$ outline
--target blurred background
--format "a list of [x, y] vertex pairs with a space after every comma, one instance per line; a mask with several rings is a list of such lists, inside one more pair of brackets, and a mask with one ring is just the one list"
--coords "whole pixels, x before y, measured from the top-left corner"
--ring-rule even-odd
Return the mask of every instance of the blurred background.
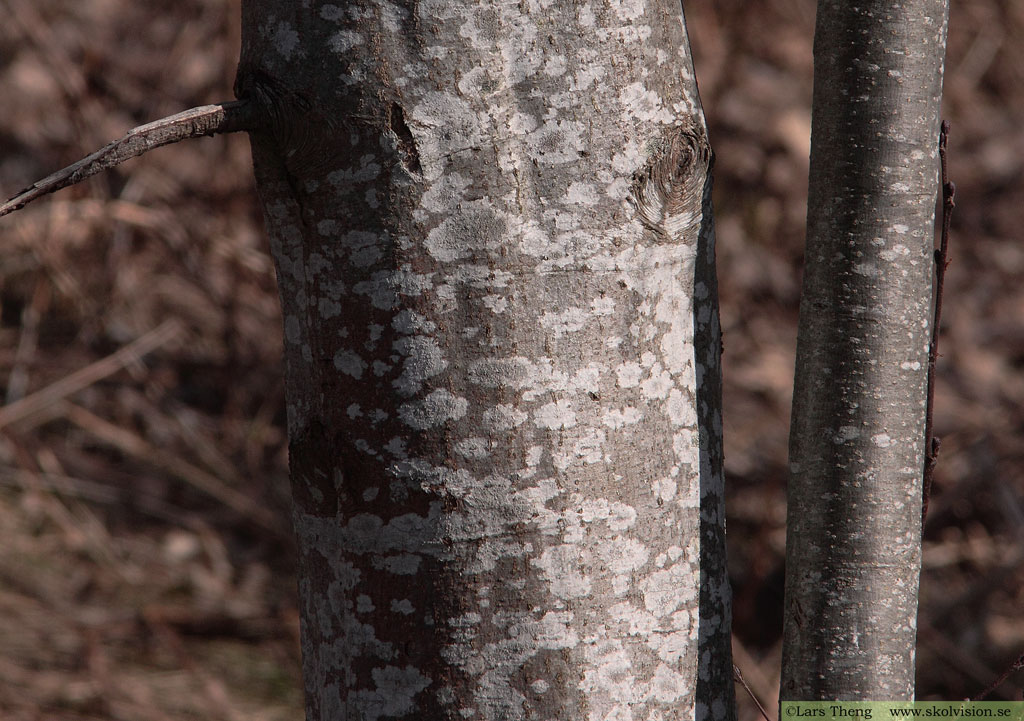
[[[0, 220], [0, 559], [0, 718], [14, 720], [294, 720], [302, 718], [293, 550], [288, 534], [288, 497], [279, 318], [272, 266], [256, 202], [245, 136], [196, 140], [151, 153]], [[926, 531], [918, 660], [919, 699], [970, 697], [994, 681], [1024, 649], [1024, 244], [1024, 3], [1008, 0], [957, 0], [952, 7], [943, 115], [951, 121], [950, 172], [958, 190], [946, 291], [936, 404], [936, 433], [944, 439]], [[723, 329], [730, 564], [735, 596], [735, 657], [747, 681], [770, 710], [777, 701], [781, 629], [787, 438], [806, 209], [814, 0], [686, 0], [689, 30], [717, 161], [715, 183]], [[0, 194], [6, 197], [140, 124], [195, 105], [229, 99], [238, 50], [240, 0], [0, 0]], [[1021, 699], [1024, 672], [1017, 672], [990, 698]], [[749, 699], [739, 690], [744, 721], [755, 718]]]

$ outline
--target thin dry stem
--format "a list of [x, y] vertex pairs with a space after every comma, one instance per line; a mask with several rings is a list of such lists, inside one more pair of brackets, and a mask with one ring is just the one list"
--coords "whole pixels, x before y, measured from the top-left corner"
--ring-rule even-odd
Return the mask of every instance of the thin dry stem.
[[37, 198], [77, 183], [93, 175], [161, 146], [192, 138], [230, 132], [255, 130], [257, 124], [252, 105], [249, 101], [242, 100], [198, 107], [134, 128], [121, 138], [75, 163], [37, 182], [17, 194], [0, 206], [0, 217], [20, 209]]
[[40, 412], [73, 394], [115, 373], [139, 358], [176, 339], [181, 333], [181, 323], [173, 319], [165, 322], [121, 349], [9, 405], [0, 408], [0, 429]]
[[172, 453], [157, 448], [138, 435], [107, 421], [81, 407], [68, 403], [63, 403], [64, 416], [71, 422], [100, 440], [116, 448], [125, 454], [145, 461], [163, 469], [195, 488], [216, 499], [249, 520], [283, 538], [288, 538], [287, 530], [283, 528], [277, 515], [260, 505], [253, 498], [228, 486], [215, 476], [191, 464]]
[[1020, 654], [1006, 669], [981, 692], [970, 700], [975, 701], [979, 701], [983, 700], [989, 695], [996, 690], [1014, 673], [1024, 669], [1024, 654]]
[[759, 710], [765, 721], [772, 721], [765, 708], [745, 680], [738, 666], [733, 664], [734, 680], [739, 683], [740, 683]]
[[927, 516], [936, 463], [941, 446], [941, 440], [933, 434], [933, 419], [935, 382], [944, 287], [945, 272], [949, 263], [948, 252], [949, 233], [953, 208], [955, 207], [955, 184], [949, 180], [947, 170], [947, 142], [949, 130], [949, 122], [944, 120], [941, 124], [939, 146], [941, 191], [943, 200], [940, 245], [934, 252], [935, 270], [935, 291], [934, 312], [928, 360], [927, 392], [925, 422], [925, 462], [923, 474], [922, 508], [921, 523], [923, 529]]

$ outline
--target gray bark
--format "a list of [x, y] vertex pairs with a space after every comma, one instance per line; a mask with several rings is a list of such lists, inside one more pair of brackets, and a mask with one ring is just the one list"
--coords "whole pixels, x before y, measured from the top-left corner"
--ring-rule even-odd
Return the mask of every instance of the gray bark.
[[269, 130], [252, 135], [257, 181], [275, 257], [284, 312], [294, 517], [300, 552], [302, 643], [308, 719], [725, 719], [733, 717], [727, 581], [724, 562], [718, 317], [710, 204], [710, 154], [679, 5], [675, 0], [614, 0], [607, 4], [357, 0], [344, 3], [247, 0], [237, 93], [263, 107]]
[[937, 185], [936, 153], [947, 18], [946, 0], [844, 2], [823, 0], [818, 5], [806, 265], [801, 307], [791, 437], [782, 699], [900, 700], [913, 698], [926, 376], [929, 335], [934, 210]]

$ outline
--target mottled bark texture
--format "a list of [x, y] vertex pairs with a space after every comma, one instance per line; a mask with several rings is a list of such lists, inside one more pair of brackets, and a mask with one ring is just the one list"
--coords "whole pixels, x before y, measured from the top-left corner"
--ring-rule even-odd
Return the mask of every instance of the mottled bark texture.
[[344, 3], [247, 0], [237, 93], [263, 107], [270, 131], [252, 134], [257, 179], [277, 266], [284, 313], [295, 530], [299, 541], [303, 660], [309, 720], [351, 721], [401, 717], [430, 721], [732, 718], [733, 710], [722, 498], [719, 333], [710, 204], [710, 155], [678, 0], [614, 0], [589, 3], [352, 0]]
[[789, 700], [837, 699], [896, 700], [912, 698], [920, 553], [921, 486], [934, 215], [937, 180], [936, 152], [947, 17], [946, 0], [845, 2], [823, 0], [818, 4], [806, 264], [801, 307], [791, 435], [785, 619], [782, 697]]

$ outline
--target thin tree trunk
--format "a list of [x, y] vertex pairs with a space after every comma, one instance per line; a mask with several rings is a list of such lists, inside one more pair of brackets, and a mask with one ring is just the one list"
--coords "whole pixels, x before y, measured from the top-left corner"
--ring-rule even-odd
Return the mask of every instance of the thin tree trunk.
[[732, 718], [733, 708], [722, 505], [719, 333], [710, 204], [710, 154], [678, 1], [617, 0], [608, 4], [359, 1], [342, 3], [247, 0], [237, 92], [261, 106], [270, 131], [252, 134], [256, 175], [277, 265], [284, 315], [295, 527], [300, 549], [302, 640], [309, 720], [344, 720]]
[[789, 700], [839, 699], [900, 700], [913, 698], [920, 532], [925, 398], [937, 168], [936, 155], [947, 18], [946, 0], [844, 2], [823, 0], [818, 4], [806, 266], [801, 306], [791, 438], [782, 698]]

